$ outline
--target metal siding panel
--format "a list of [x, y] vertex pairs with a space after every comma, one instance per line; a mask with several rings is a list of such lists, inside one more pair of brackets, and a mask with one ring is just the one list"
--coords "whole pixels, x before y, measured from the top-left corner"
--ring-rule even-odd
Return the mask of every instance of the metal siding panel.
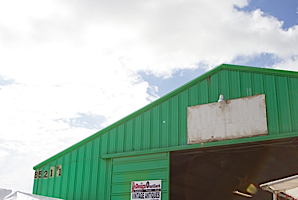
[[197, 99], [199, 98], [198, 91], [198, 86], [197, 84], [193, 86], [188, 89], [189, 91], [189, 106], [199, 105], [198, 104], [199, 100]]
[[111, 159], [101, 159], [100, 165], [100, 169], [101, 175], [99, 181], [99, 189], [98, 196], [97, 194], [98, 199], [110, 199], [110, 194], [111, 170]]
[[179, 95], [179, 131], [179, 145], [186, 145], [187, 143], [187, 116], [188, 98], [188, 92], [187, 90], [182, 92]]
[[289, 87], [290, 105], [292, 125], [292, 131], [294, 132], [298, 132], [298, 106], [297, 102], [298, 98], [298, 78], [290, 78], [289, 81]]
[[92, 151], [93, 145], [92, 140], [85, 145], [86, 146], [85, 153], [84, 164], [82, 173], [83, 173], [82, 183], [83, 183], [81, 198], [82, 199], [89, 199], [89, 195], [91, 191], [90, 183], [91, 183], [91, 173], [93, 169], [92, 168]]
[[225, 100], [226, 99], [230, 99], [230, 95], [229, 80], [229, 71], [227, 70], [223, 70], [219, 72], [219, 93], [224, 95]]
[[170, 99], [170, 118], [169, 135], [169, 146], [177, 146], [179, 143], [179, 119], [178, 121], [179, 115], [179, 109], [178, 104], [179, 106], [178, 100], [179, 102], [178, 96], [175, 96]]
[[100, 149], [101, 155], [103, 154], [107, 154], [108, 152], [108, 133], [104, 133], [106, 134], [101, 135], [100, 145]]
[[241, 97], [252, 96], [252, 90], [251, 77], [251, 73], [249, 72], [240, 72], [240, 75], [241, 79], [240, 77], [241, 93]]
[[152, 112], [148, 111], [143, 114], [144, 116], [144, 121], [143, 125], [144, 123], [143, 130], [143, 149], [145, 150], [150, 149], [150, 144], [151, 144], [150, 140], [151, 126], [151, 113]]
[[[37, 179], [37, 183], [38, 187], [37, 190], [37, 194], [41, 194], [42, 188], [43, 187], [42, 184], [41, 179]], [[42, 169], [40, 168], [36, 169], [38, 170]]]
[[[161, 154], [154, 154], [139, 156], [130, 157], [118, 158], [113, 159], [112, 178], [111, 185], [111, 200], [130, 200], [130, 189], [132, 181], [153, 180], [162, 180], [162, 199], [167, 200], [169, 197], [168, 192], [169, 178], [168, 173], [169, 175], [169, 159], [167, 153]], [[131, 166], [127, 166], [128, 163]]]
[[276, 75], [277, 102], [279, 117], [279, 133], [287, 133], [292, 131], [291, 118], [290, 109], [289, 92], [288, 81], [287, 77], [277, 76]]
[[67, 195], [67, 199], [74, 199], [75, 183], [75, 179], [77, 171], [76, 170], [77, 151], [79, 151], [76, 149], [71, 152], [70, 168], [69, 177], [68, 186]]
[[124, 137], [125, 131], [124, 133], [125, 128], [124, 130], [124, 126], [123, 124], [117, 127], [117, 134], [116, 141], [117, 139], [116, 144], [117, 142], [116, 150], [118, 153], [122, 153], [124, 150]]
[[[32, 194], [37, 194], [38, 182], [37, 180], [39, 179], [34, 179], [33, 190], [32, 189]], [[35, 178], [35, 173], [36, 169], [34, 172], [34, 176]]]
[[[99, 183], [99, 192], [97, 193], [97, 197], [100, 199], [108, 199], [107, 196], [107, 187], [109, 187], [109, 182], [108, 182], [110, 175], [111, 177], [110, 170], [110, 162], [109, 164], [110, 159], [100, 159], [100, 164], [99, 162], [100, 168], [100, 172]], [[102, 151], [101, 155], [107, 153], [107, 145], [106, 147], [107, 142], [107, 138], [108, 138], [107, 134], [103, 134], [100, 141], [101, 153]]]
[[[126, 180], [130, 177], [128, 176], [133, 176], [137, 177], [138, 180], [147, 180], [150, 173], [150, 179], [154, 180], [155, 179], [167, 179], [168, 176], [167, 175], [164, 171], [160, 170], [156, 170], [154, 169], [152, 170], [142, 170], [133, 172], [127, 171], [124, 173], [128, 173], [125, 175], [123, 175], [124, 172], [113, 172], [112, 181], [113, 186], [112, 187], [112, 191], [116, 191], [118, 192], [122, 190], [123, 190], [122, 192], [126, 191], [130, 191], [129, 187], [130, 187], [130, 183], [132, 182], [128, 182], [129, 184], [129, 185], [125, 186], [129, 188], [125, 189], [123, 187], [123, 182], [128, 181]], [[114, 185], [115, 183], [119, 183], [119, 186], [118, 184]], [[159, 169], [161, 168], [156, 168]], [[116, 190], [114, 189], [117, 188]]]
[[104, 199], [105, 197], [105, 190], [106, 184], [105, 186], [106, 176], [106, 170], [107, 172], [106, 165], [106, 159], [101, 159], [100, 164], [100, 171], [99, 184], [99, 188], [97, 197], [100, 197], [97, 199]]
[[[61, 175], [60, 177], [56, 177], [56, 173], [54, 173], [54, 177], [50, 178], [49, 179], [50, 184], [53, 189], [53, 195], [48, 195], [51, 196], [58, 198], [60, 197], [61, 181]], [[63, 157], [61, 157], [56, 160], [56, 161], [51, 163], [50, 167], [56, 167], [56, 165], [61, 165], [63, 166]], [[63, 167], [61, 168], [63, 169]], [[49, 169], [50, 171], [50, 168]]]
[[142, 142], [142, 121], [141, 116], [143, 115], [141, 115], [137, 116], [134, 120], [134, 130], [133, 134], [134, 142], [134, 150], [137, 151], [141, 150]]
[[[107, 168], [109, 167], [108, 163], [107, 163], [109, 159], [100, 159], [100, 169], [99, 186], [99, 193], [97, 193], [97, 197], [98, 197], [101, 199], [106, 199], [107, 191], [106, 189], [107, 185], [106, 186], [108, 175], [109, 177], [108, 173], [109, 169]], [[101, 141], [101, 146], [100, 144], [102, 154], [100, 155], [108, 153], [107, 152], [107, 140], [108, 136], [107, 134], [103, 134], [100, 141]]]
[[268, 134], [278, 134], [279, 132], [279, 127], [278, 114], [277, 107], [276, 92], [275, 79], [274, 75], [264, 75], [264, 86], [266, 98], [267, 117], [268, 129]]
[[49, 167], [50, 166], [46, 165], [42, 167], [42, 174], [41, 179], [40, 179], [42, 183], [42, 187], [41, 194], [42, 195], [46, 196], [48, 192], [48, 183], [47, 179], [45, 179], [43, 178], [44, 172], [44, 171], [48, 169]]
[[230, 98], [233, 99], [237, 98], [241, 98], [241, 93], [240, 78], [239, 71], [230, 71], [229, 78], [230, 78], [229, 83], [230, 81]]
[[257, 73], [253, 73], [252, 76], [252, 81], [253, 91], [253, 95], [260, 94], [264, 94], [264, 85], [263, 74]]
[[125, 143], [124, 150], [125, 152], [130, 151], [134, 150], [133, 149], [133, 132], [132, 134], [133, 130], [133, 120], [129, 120], [131, 121], [126, 122], [125, 133], [124, 138], [125, 136]]
[[[53, 178], [49, 178], [49, 174], [48, 177], [46, 181], [48, 182], [47, 196], [55, 197], [53, 196], [55, 196], [54, 193], [54, 183], [55, 175]], [[50, 167], [52, 166], [56, 166], [55, 163], [56, 162], [51, 162], [47, 169], [45, 170], [48, 170], [48, 175], [49, 173]], [[56, 180], [55, 181], [56, 183]]]
[[107, 172], [106, 175], [107, 175], [105, 184], [106, 186], [106, 191], [105, 195], [106, 194], [104, 199], [111, 199], [111, 185], [112, 169], [112, 160], [110, 159], [106, 159], [107, 168]]
[[169, 122], [169, 101], [166, 101], [162, 103], [161, 108], [162, 115], [161, 122], [161, 148], [168, 147], [168, 140], [169, 136], [168, 127], [170, 123]]
[[218, 74], [213, 74], [215, 75], [212, 75], [210, 79], [209, 90], [209, 101], [210, 103], [218, 101], [219, 95], [220, 95], [218, 85], [219, 85]]
[[[167, 161], [163, 160], [158, 160], [152, 163], [152, 161], [150, 160], [148, 161], [144, 161], [140, 162], [138, 161], [136, 162], [124, 163], [120, 166], [117, 166], [117, 165], [113, 167], [114, 172], [119, 172], [132, 171], [136, 170], [140, 168], [142, 168], [142, 170], [149, 170], [153, 168], [159, 168], [164, 165], [167, 164]], [[135, 164], [138, 163], [138, 165]]]
[[112, 129], [112, 130], [108, 132], [109, 137], [109, 141], [108, 152], [111, 153], [115, 153], [116, 151], [116, 144], [115, 146], [116, 140], [116, 128]]
[[74, 199], [81, 199], [82, 188], [82, 184], [83, 168], [85, 148], [85, 145], [78, 148], [78, 153], [76, 163], [75, 180], [74, 195]]
[[160, 110], [160, 106], [157, 106], [152, 109], [152, 115], [151, 120], [152, 124], [151, 139], [151, 149], [159, 148], [160, 144]]
[[70, 163], [71, 157], [71, 153], [69, 153], [63, 156], [63, 175], [61, 177], [61, 181], [60, 190], [61, 190], [60, 194], [60, 198], [66, 199], [69, 190], [68, 187], [70, 174], [70, 169], [71, 161]]
[[207, 104], [209, 102], [209, 98], [207, 97], [209, 97], [208, 88], [208, 84], [207, 80], [205, 80], [201, 81], [199, 84], [198, 82], [199, 94], [199, 99], [198, 104]]
[[98, 185], [99, 185], [98, 180], [99, 179], [101, 175], [99, 165], [100, 167], [100, 161], [101, 159], [99, 158], [100, 154], [99, 150], [100, 148], [100, 136], [92, 141], [93, 143], [92, 154], [92, 158], [91, 162], [92, 168], [90, 176], [91, 182], [89, 188], [90, 186], [90, 194], [89, 199], [98, 199], [97, 196], [97, 192], [99, 188]]

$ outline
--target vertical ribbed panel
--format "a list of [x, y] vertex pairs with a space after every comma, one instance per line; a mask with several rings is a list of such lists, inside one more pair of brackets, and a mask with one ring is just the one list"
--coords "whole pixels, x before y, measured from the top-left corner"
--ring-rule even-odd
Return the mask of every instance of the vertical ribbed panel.
[[219, 72], [219, 90], [218, 90], [220, 94], [226, 94], [224, 95], [225, 99], [230, 99], [230, 89], [229, 85], [230, 87], [229, 80], [230, 80], [229, 75], [229, 71], [224, 70]]
[[264, 75], [264, 83], [266, 103], [267, 113], [268, 135], [269, 134], [278, 134], [279, 132], [279, 123], [277, 105], [277, 101], [276, 90], [275, 79], [274, 75]]
[[145, 150], [150, 149], [151, 139], [150, 141], [151, 125], [151, 116], [150, 111], [146, 111], [143, 116], [143, 130], [142, 134], [143, 136], [142, 145], [143, 143], [142, 148]]
[[85, 147], [86, 145], [79, 147], [78, 150], [76, 165], [74, 187], [74, 198], [72, 199], [81, 199], [82, 188], [83, 184], [82, 180], [83, 178], [83, 166], [85, 162], [84, 157], [84, 153]]
[[158, 180], [162, 180], [162, 195], [161, 199], [165, 200], [169, 199], [169, 195], [168, 186], [169, 182], [168, 178], [169, 170], [169, 160], [167, 152], [162, 154], [156, 154], [140, 156], [117, 158], [113, 159], [112, 169], [111, 192], [111, 200], [129, 200], [131, 191], [131, 182], [134, 181]]
[[61, 163], [63, 168], [62, 170], [63, 175], [61, 177], [61, 183], [60, 187], [61, 187], [60, 197], [66, 198], [66, 197], [68, 193], [69, 188], [68, 188], [70, 173], [70, 167], [72, 163], [70, 162], [71, 160], [71, 153], [67, 153], [64, 157], [63, 155], [63, 163]]
[[69, 166], [68, 180], [67, 187], [68, 185], [67, 192], [67, 198], [70, 199], [74, 199], [75, 183], [75, 179], [77, 174], [76, 163], [75, 161], [77, 160], [77, 149], [75, 149], [75, 150], [71, 152], [71, 161], [72, 161]]
[[[229, 93], [230, 98], [231, 99], [240, 98], [241, 96], [241, 91], [240, 78], [239, 71], [230, 71], [230, 76], [229, 83], [230, 91], [229, 89], [230, 95]], [[225, 98], [228, 99], [229, 99], [229, 98]]]
[[179, 122], [179, 132], [178, 143], [179, 145], [183, 145], [187, 143], [187, 109], [186, 109], [188, 106], [188, 92], [187, 90], [182, 92], [178, 95], [178, 102], [179, 112], [178, 116]]
[[99, 153], [100, 145], [100, 138], [98, 137], [92, 141], [93, 143], [92, 155], [91, 160], [92, 167], [90, 171], [90, 178], [91, 180], [89, 188], [90, 188], [89, 197], [89, 199], [99, 199], [98, 196], [99, 184], [99, 180], [101, 173], [100, 164], [101, 158], [99, 157], [100, 151]]
[[159, 148], [160, 142], [160, 128], [161, 124], [160, 113], [160, 104], [152, 109], [151, 122], [151, 145], [152, 143], [151, 147], [152, 149]]
[[161, 113], [161, 119], [160, 123], [161, 129], [161, 135], [160, 140], [161, 138], [161, 143], [160, 147], [162, 148], [164, 147], [168, 147], [168, 141], [169, 135], [168, 128], [170, 124], [169, 115], [169, 101], [166, 101], [161, 104], [161, 108], [159, 112]]
[[117, 136], [116, 141], [117, 145], [116, 146], [116, 152], [124, 152], [124, 148], [125, 140], [124, 141], [125, 135], [124, 137], [125, 133], [124, 124], [123, 124], [118, 127], [117, 128]]
[[279, 133], [286, 133], [291, 132], [292, 128], [291, 118], [290, 109], [290, 105], [288, 85], [288, 78], [286, 77], [280, 77], [276, 76], [276, 82], [277, 96], [277, 100], [278, 104], [277, 105], [279, 122], [280, 126]]
[[92, 169], [92, 150], [93, 146], [92, 141], [88, 143], [87, 144], [85, 150], [85, 155], [82, 162], [83, 162], [83, 166], [82, 175], [83, 175], [82, 180], [82, 186], [81, 199], [90, 199], [89, 197], [89, 193], [91, 193], [90, 189], [91, 183], [90, 185], [91, 180], [91, 176], [94, 175], [90, 172], [94, 171]]
[[[101, 155], [162, 148], [183, 145], [187, 145], [187, 107], [197, 105], [217, 102], [220, 93], [224, 94], [226, 99], [233, 99], [240, 98], [257, 94], [265, 94], [266, 102], [268, 130], [268, 135], [294, 132], [298, 132], [298, 78], [293, 76], [280, 76], [276, 73], [266, 73], [255, 71], [242, 71], [238, 69], [223, 69], [213, 74], [192, 82], [178, 92], [174, 93], [148, 109], [126, 119], [98, 135], [91, 140], [75, 148], [52, 161], [41, 167], [42, 170], [49, 170], [51, 166], [62, 165], [62, 176], [44, 179], [35, 179], [34, 184], [33, 193], [38, 194], [66, 199], [109, 199], [111, 191], [114, 199], [122, 199], [122, 195], [127, 196], [126, 192], [131, 180], [146, 180], [149, 175], [155, 179], [161, 176], [165, 178], [166, 170], [160, 173], [155, 170], [156, 164], [160, 162], [164, 164], [167, 162], [166, 158], [154, 157], [155, 161], [143, 165], [149, 157], [145, 157], [140, 156], [140, 162], [136, 161], [136, 158], [131, 158], [127, 160], [121, 158], [113, 160], [113, 179], [112, 192], [110, 188], [112, 164], [111, 159], [102, 159]], [[134, 165], [125, 165], [129, 160], [143, 169], [134, 174], [132, 173], [133, 169], [137, 170]], [[125, 188], [121, 188], [121, 176], [125, 184]]]
[[179, 144], [179, 113], [178, 115], [179, 111], [178, 96], [177, 96], [170, 98], [170, 119], [169, 124], [170, 122], [169, 129], [169, 146], [178, 146]]
[[[292, 128], [292, 132], [298, 132], [298, 108], [297, 104], [298, 96], [298, 78], [289, 78], [289, 90], [290, 102], [291, 108], [290, 106], [291, 116]], [[295, 105], [297, 106], [294, 106]]]
[[124, 150], [125, 152], [130, 151], [134, 150], [133, 149], [133, 120], [129, 120], [125, 125], [124, 144]]
[[137, 151], [141, 150], [142, 148], [142, 121], [143, 115], [139, 115], [141, 116], [137, 116], [134, 120], [134, 129], [133, 133], [134, 143], [134, 150]]
[[112, 129], [114, 130], [109, 131], [108, 135], [109, 137], [108, 152], [111, 153], [115, 153], [116, 149], [116, 140], [117, 142], [116, 137], [116, 133], [117, 129]]

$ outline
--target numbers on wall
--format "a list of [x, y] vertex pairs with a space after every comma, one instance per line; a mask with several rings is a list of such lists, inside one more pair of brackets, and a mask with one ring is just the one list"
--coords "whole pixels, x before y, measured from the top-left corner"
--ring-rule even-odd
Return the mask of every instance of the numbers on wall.
[[34, 179], [41, 179], [43, 176], [43, 179], [52, 178], [55, 176], [55, 170], [56, 172], [56, 177], [60, 177], [62, 173], [62, 165], [59, 165], [55, 166], [51, 166], [49, 170], [46, 170], [42, 171], [42, 169], [36, 170], [34, 175]]
[[44, 172], [43, 178], [46, 179], [48, 178], [48, 171], [47, 170], [45, 171]]
[[57, 165], [56, 168], [56, 177], [62, 176], [61, 175], [62, 169], [62, 165]]
[[42, 175], [42, 170], [40, 170], [42, 169], [38, 170], [38, 179], [40, 179]]
[[55, 166], [51, 166], [50, 169], [49, 178], [53, 178], [54, 176], [55, 170]]
[[38, 179], [38, 171], [39, 170], [35, 171], [34, 179]]

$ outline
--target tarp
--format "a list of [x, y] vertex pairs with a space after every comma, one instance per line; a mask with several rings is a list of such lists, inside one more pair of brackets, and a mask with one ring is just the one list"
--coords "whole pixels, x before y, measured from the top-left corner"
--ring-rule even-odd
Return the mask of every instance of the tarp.
[[1, 189], [0, 187], [0, 200], [59, 200], [58, 198], [54, 198], [48, 197], [37, 195], [30, 194], [18, 191], [13, 191], [9, 189]]
[[281, 193], [283, 193], [295, 199], [296, 200], [298, 200], [298, 175], [294, 175], [296, 176], [293, 176], [278, 180], [262, 184], [260, 186], [263, 190], [267, 190], [268, 191], [276, 194]]

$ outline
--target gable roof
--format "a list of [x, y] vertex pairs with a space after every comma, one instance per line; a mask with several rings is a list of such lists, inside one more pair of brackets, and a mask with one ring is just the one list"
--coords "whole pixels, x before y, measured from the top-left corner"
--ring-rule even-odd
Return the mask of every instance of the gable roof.
[[81, 141], [75, 144], [59, 153], [40, 163], [32, 169], [36, 169], [41, 166], [79, 147], [85, 144], [101, 135], [118, 126], [149, 110], [163, 102], [171, 98], [190, 87], [194, 85], [198, 82], [202, 81], [223, 70], [232, 70], [246, 72], [250, 72], [268, 74], [272, 75], [285, 76], [294, 77], [298, 77], [298, 72], [290, 71], [279, 70], [263, 68], [252, 67], [233, 65], [223, 64], [207, 72], [173, 91], [162, 97], [142, 108], [123, 118], [111, 125], [101, 130]]

